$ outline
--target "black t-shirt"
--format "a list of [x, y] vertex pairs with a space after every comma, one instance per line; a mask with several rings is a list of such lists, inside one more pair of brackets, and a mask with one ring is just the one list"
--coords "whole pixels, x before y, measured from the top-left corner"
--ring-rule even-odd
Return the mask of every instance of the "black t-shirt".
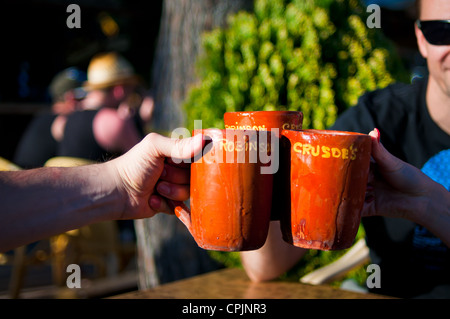
[[[433, 121], [427, 109], [426, 98], [427, 78], [410, 85], [400, 83], [394, 84], [386, 88], [368, 93], [361, 97], [357, 105], [344, 112], [330, 129], [368, 133], [376, 127], [380, 130], [382, 143], [392, 154], [417, 167], [433, 179], [450, 190], [450, 136]], [[373, 292], [402, 297], [436, 296], [450, 298], [450, 250], [437, 238], [421, 226], [405, 219], [378, 217], [368, 217], [361, 219], [366, 232], [367, 243], [371, 251], [372, 262], [381, 266], [381, 288], [374, 288]]]
[[65, 127], [63, 140], [59, 143], [58, 156], [78, 157], [101, 162], [109, 160], [114, 157], [114, 154], [109, 152], [100, 146], [95, 139], [93, 131], [93, 120], [99, 110], [86, 110], [72, 113], [68, 117]]
[[34, 168], [43, 166], [48, 159], [55, 156], [57, 152], [57, 142], [53, 137], [51, 133], [51, 126], [57, 115], [49, 113], [44, 113], [35, 117], [25, 131], [17, 147], [13, 161], [22, 168]]

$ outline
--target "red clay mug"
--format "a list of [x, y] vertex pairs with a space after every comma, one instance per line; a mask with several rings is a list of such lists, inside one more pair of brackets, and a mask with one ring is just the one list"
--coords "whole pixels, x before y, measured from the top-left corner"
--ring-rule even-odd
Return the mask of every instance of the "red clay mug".
[[175, 207], [175, 214], [186, 226], [200, 247], [209, 250], [234, 251], [253, 250], [262, 247], [267, 237], [270, 219], [271, 195], [273, 184], [273, 174], [262, 174], [264, 167], [270, 164], [270, 143], [271, 135], [264, 132], [237, 130], [202, 129], [194, 131], [193, 135], [202, 134], [210, 138], [212, 142], [206, 146], [202, 156], [195, 159], [191, 165], [190, 198], [190, 210], [182, 202]]
[[[303, 113], [298, 111], [255, 111], [251, 112], [225, 112], [224, 119], [225, 128], [230, 129], [239, 129], [266, 130], [279, 129], [275, 134], [279, 138], [283, 129], [299, 130], [302, 129]], [[285, 181], [285, 171], [289, 164], [289, 149], [286, 150], [282, 144], [278, 142], [279, 158], [279, 164], [274, 175], [274, 184], [272, 198], [271, 220], [280, 220], [280, 212], [289, 210], [288, 202], [289, 198], [285, 195], [289, 190]]]
[[348, 248], [353, 244], [360, 222], [369, 172], [371, 148], [371, 139], [368, 135], [350, 132], [319, 130], [307, 130], [299, 131], [283, 130], [281, 135], [289, 140], [290, 148], [290, 178], [291, 214], [281, 216], [280, 222], [284, 240], [296, 246], [310, 249], [335, 250]]

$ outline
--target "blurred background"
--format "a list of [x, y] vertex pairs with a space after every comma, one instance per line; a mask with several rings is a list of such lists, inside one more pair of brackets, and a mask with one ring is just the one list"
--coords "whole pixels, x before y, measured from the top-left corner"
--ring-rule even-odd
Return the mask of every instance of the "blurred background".
[[[146, 81], [150, 80], [153, 57], [160, 22], [162, 1], [130, 1], [112, 0], [90, 1], [38, 0], [7, 0], [1, 2], [0, 13], [1, 46], [0, 59], [0, 127], [1, 141], [0, 156], [12, 159], [17, 142], [32, 116], [44, 108], [49, 108], [51, 99], [48, 87], [55, 74], [68, 67], [75, 66], [85, 71], [90, 60], [96, 53], [106, 51], [118, 51], [132, 62], [136, 70]], [[72, 3], [77, 3], [81, 9], [81, 28], [69, 29], [65, 23], [71, 12], [66, 12], [67, 6]]]
[[[425, 61], [418, 55], [413, 25], [415, 18], [414, 1], [301, 0], [297, 1], [235, 0], [155, 0], [151, 1], [123, 0], [2, 0], [0, 7], [0, 157], [12, 161], [21, 137], [34, 117], [51, 109], [50, 82], [59, 71], [73, 66], [86, 71], [92, 58], [98, 53], [112, 51], [119, 53], [131, 62], [154, 101], [153, 115], [145, 130], [168, 134], [176, 127], [192, 127], [194, 119], [203, 119], [203, 126], [221, 127], [223, 112], [255, 109], [291, 109], [304, 111], [308, 127], [324, 128], [332, 123], [336, 116], [365, 91], [399, 80], [407, 82], [426, 74]], [[0, 291], [2, 298], [90, 298], [101, 297], [139, 288], [143, 289], [224, 267], [240, 267], [238, 254], [208, 252], [200, 250], [180, 222], [172, 216], [157, 216], [149, 220], [136, 221], [133, 241], [110, 246], [116, 231], [108, 225], [94, 229], [82, 229], [0, 255]], [[320, 68], [317, 75], [330, 73], [329, 89], [338, 99], [324, 104], [310, 99], [319, 79], [313, 71], [308, 81], [288, 88], [285, 81], [298, 72], [302, 73], [317, 62]], [[333, 260], [345, 252], [334, 253], [313, 251], [296, 269], [282, 278], [295, 281], [304, 274]], [[83, 290], [65, 290], [65, 266], [71, 262], [82, 263]], [[306, 13], [304, 23], [312, 23], [320, 38], [314, 42], [304, 41], [306, 48], [299, 45], [305, 34], [295, 29], [301, 15], [292, 15], [292, 12]], [[366, 6], [371, 3], [381, 5], [381, 29], [368, 30], [365, 26]], [[65, 10], [73, 2], [81, 8], [81, 28], [68, 29], [66, 22], [71, 13]], [[356, 72], [366, 64], [371, 66], [369, 78], [376, 78], [374, 83], [366, 83], [364, 72]], [[361, 56], [352, 50], [360, 45], [366, 50]], [[311, 54], [310, 47], [320, 49], [321, 54]], [[300, 64], [294, 59], [299, 51], [303, 60]], [[285, 39], [297, 46], [290, 51]], [[272, 79], [275, 86], [266, 85]], [[358, 238], [365, 235], [362, 228]], [[268, 70], [265, 77], [260, 70]], [[289, 74], [288, 63], [293, 71]], [[256, 44], [248, 41], [258, 39]]]

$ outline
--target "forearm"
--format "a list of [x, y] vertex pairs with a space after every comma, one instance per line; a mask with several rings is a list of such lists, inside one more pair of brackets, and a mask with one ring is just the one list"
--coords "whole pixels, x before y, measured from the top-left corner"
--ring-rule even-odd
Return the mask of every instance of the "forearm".
[[0, 176], [0, 191], [1, 203], [0, 216], [1, 220], [0, 227], [0, 251], [4, 251], [15, 247], [89, 224], [109, 219], [113, 219], [120, 214], [122, 202], [109, 173], [105, 175], [105, 170], [100, 170], [99, 164], [69, 168], [45, 168], [15, 172], [3, 172]]
[[268, 237], [263, 247], [257, 250], [244, 252], [240, 253], [242, 263], [247, 274], [251, 280], [257, 282], [275, 279], [294, 266], [306, 252], [306, 250], [293, 246], [283, 241], [280, 228], [279, 222], [273, 221], [270, 225]]
[[432, 186], [428, 192], [428, 194], [424, 211], [419, 211], [416, 217], [416, 222], [422, 225], [443, 241], [449, 248], [450, 246], [450, 192], [441, 185], [433, 182]]

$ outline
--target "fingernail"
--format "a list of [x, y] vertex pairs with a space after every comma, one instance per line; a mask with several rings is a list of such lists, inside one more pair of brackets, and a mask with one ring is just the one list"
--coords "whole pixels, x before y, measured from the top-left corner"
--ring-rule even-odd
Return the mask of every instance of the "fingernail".
[[160, 183], [157, 187], [158, 192], [162, 195], [166, 195], [170, 194], [170, 188], [167, 184], [163, 183]]
[[365, 198], [365, 203], [369, 204], [370, 203], [374, 201], [375, 200], [375, 196], [367, 194]]
[[380, 132], [376, 127], [375, 129], [377, 133], [377, 142], [380, 143], [380, 140], [381, 136]]
[[165, 168], [164, 168], [161, 174], [161, 177], [165, 177], [167, 174], [167, 172]]

